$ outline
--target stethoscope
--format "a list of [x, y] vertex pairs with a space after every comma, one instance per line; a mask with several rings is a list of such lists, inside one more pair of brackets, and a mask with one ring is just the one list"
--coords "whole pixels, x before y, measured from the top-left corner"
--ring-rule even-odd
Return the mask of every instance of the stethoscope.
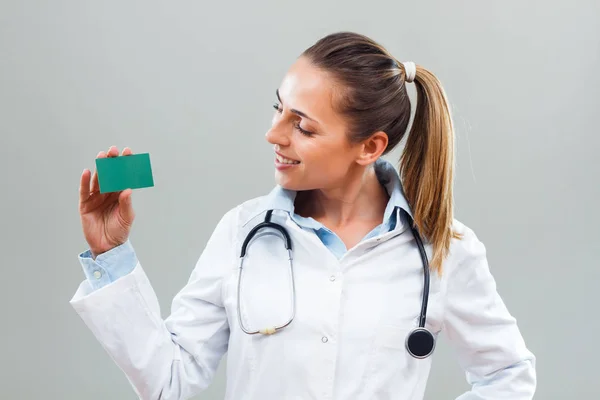
[[[295, 283], [293, 271], [292, 243], [290, 236], [284, 227], [276, 223], [271, 222], [271, 218], [273, 210], [268, 210], [264, 221], [255, 226], [247, 235], [242, 245], [240, 257], [240, 262], [237, 292], [237, 306], [238, 318], [241, 329], [247, 334], [261, 334], [268, 335], [273, 334], [289, 325], [294, 319], [296, 308], [296, 302]], [[255, 236], [257, 232], [264, 228], [271, 228], [280, 232], [284, 236], [285, 246], [288, 252], [291, 281], [292, 311], [290, 317], [284, 325], [269, 327], [253, 331], [248, 330], [244, 325], [242, 319], [240, 299], [240, 290], [242, 279], [243, 263], [250, 240]], [[421, 359], [430, 356], [433, 352], [435, 345], [435, 337], [425, 326], [429, 292], [430, 276], [429, 265], [426, 253], [420, 236], [412, 218], [405, 210], [401, 209], [408, 218], [412, 232], [416, 240], [419, 249], [423, 264], [424, 276], [424, 289], [418, 327], [413, 328], [406, 338], [405, 345], [407, 350], [413, 357]]]

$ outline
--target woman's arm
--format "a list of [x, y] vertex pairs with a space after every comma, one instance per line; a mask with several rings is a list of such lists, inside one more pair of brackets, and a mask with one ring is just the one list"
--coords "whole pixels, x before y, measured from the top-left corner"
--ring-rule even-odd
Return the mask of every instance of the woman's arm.
[[443, 328], [453, 346], [457, 349], [460, 365], [464, 368], [468, 382], [472, 385], [472, 389], [460, 396], [457, 400], [489, 400], [504, 399], [519, 400], [532, 399], [536, 388], [535, 356], [527, 349], [514, 317], [510, 314], [497, 291], [495, 281], [490, 272], [486, 256], [486, 248], [471, 229], [467, 228], [461, 241], [457, 263], [448, 273], [446, 300], [446, 308]]
[[[226, 312], [222, 303], [221, 286], [224, 274], [233, 268], [232, 233], [235, 226], [234, 209], [223, 217], [210, 238], [191, 275], [187, 284], [173, 299], [170, 317], [163, 321], [157, 297], [140, 263], [136, 261], [136, 265], [132, 272], [94, 291], [87, 279], [82, 283], [72, 299], [71, 304], [113, 360], [126, 375], [137, 395], [142, 399], [155, 400], [186, 399], [206, 388], [211, 382], [215, 372], [228, 346], [229, 330]], [[119, 256], [110, 262], [119, 262]]]

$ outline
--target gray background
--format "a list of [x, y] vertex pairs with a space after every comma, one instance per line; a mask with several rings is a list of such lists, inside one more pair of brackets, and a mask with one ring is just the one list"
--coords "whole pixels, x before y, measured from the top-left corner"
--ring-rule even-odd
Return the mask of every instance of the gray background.
[[[598, 302], [599, 177], [597, 116], [600, 109], [600, 1], [329, 1], [173, 2], [139, 1], [135, 2], [23, 1], [0, 1], [0, 67], [1, 285], [0, 398], [29, 399], [135, 399], [128, 382], [67, 303], [83, 277], [76, 255], [86, 248], [78, 216], [78, 183], [82, 168], [93, 168], [96, 153], [113, 145], [151, 153], [156, 187], [133, 192], [137, 217], [131, 238], [157, 293], [166, 317], [173, 295], [182, 287], [214, 226], [225, 211], [244, 200], [266, 193], [274, 186], [273, 148], [263, 139], [272, 115], [275, 89], [299, 53], [323, 35], [339, 30], [352, 30], [369, 35], [384, 44], [399, 60], [412, 60], [438, 74], [452, 102], [457, 131], [456, 217], [475, 230], [488, 249], [488, 259], [502, 296], [517, 319], [528, 344], [538, 358], [538, 399], [590, 398], [600, 393], [597, 371], [599, 322], [593, 304]], [[452, 399], [468, 387], [452, 352], [443, 338], [436, 353], [426, 399]], [[198, 399], [222, 399], [225, 379], [223, 362], [212, 386]], [[395, 162], [398, 151], [385, 158]]]

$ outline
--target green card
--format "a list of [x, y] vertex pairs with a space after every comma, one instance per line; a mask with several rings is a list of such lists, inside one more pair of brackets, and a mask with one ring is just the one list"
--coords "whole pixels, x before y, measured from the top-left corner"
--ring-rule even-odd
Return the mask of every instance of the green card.
[[105, 193], [121, 191], [129, 188], [136, 189], [154, 186], [150, 158], [148, 153], [142, 153], [140, 154], [103, 158], [96, 158], [96, 167], [99, 181], [100, 193]]

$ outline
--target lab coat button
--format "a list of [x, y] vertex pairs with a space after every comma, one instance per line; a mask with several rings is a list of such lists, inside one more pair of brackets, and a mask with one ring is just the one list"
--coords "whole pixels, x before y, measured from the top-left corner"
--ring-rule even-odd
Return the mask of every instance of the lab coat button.
[[336, 277], [333, 275], [330, 276], [330, 281], [332, 281], [332, 282], [336, 280]]
[[327, 343], [328, 342], [328, 338], [325, 336], [322, 337], [322, 342], [325, 343]]
[[100, 279], [102, 277], [102, 273], [101, 272], [97, 270], [98, 271], [94, 271], [94, 276], [96, 279]]

